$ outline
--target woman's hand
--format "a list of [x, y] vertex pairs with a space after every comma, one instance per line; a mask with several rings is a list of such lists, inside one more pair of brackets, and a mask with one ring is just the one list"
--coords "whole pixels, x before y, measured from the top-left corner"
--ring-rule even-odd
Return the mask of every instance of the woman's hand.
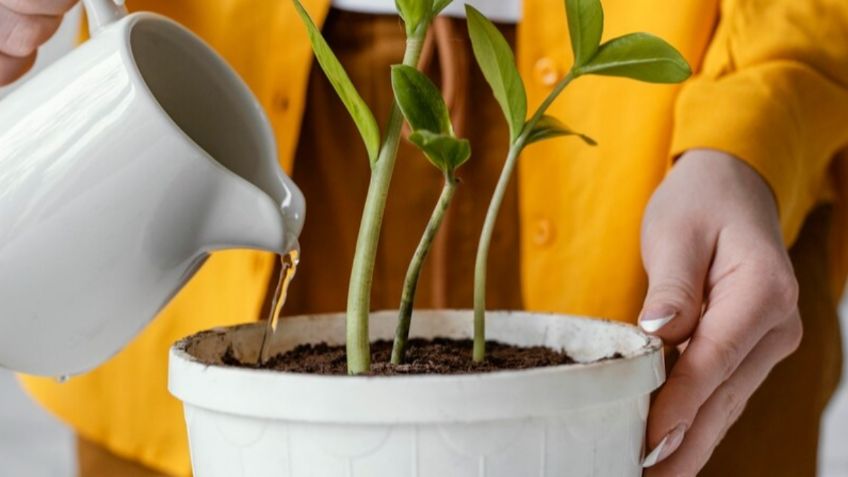
[[797, 306], [798, 286], [782, 239], [775, 200], [765, 181], [743, 161], [717, 151], [693, 150], [682, 156], [651, 199], [643, 219], [642, 253], [650, 287], [640, 319], [641, 328], [662, 338], [668, 344], [680, 345], [682, 353], [652, 405], [649, 417], [647, 443], [651, 451], [645, 460], [648, 476], [694, 476], [704, 466], [722, 437], [743, 411], [745, 404], [773, 367], [797, 348], [803, 332]]
[[61, 23], [63, 15], [75, 4], [77, 0], [0, 0], [0, 86], [8, 84], [17, 79], [30, 69], [35, 60], [38, 47], [47, 41], [56, 31]]

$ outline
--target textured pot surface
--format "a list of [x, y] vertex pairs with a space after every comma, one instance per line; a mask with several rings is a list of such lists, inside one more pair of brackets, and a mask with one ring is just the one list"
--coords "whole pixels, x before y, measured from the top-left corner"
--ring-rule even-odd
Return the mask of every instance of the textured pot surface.
[[[221, 366], [219, 357], [229, 348], [243, 360], [256, 360], [263, 324], [253, 324], [201, 333], [177, 343], [171, 350], [169, 389], [184, 402], [195, 475], [199, 477], [238, 476], [262, 477], [345, 476], [354, 477], [639, 476], [649, 394], [663, 382], [664, 374], [661, 343], [630, 326], [576, 317], [518, 312], [489, 312], [487, 338], [521, 346], [539, 345], [565, 350], [582, 364], [474, 375], [367, 377], [301, 375]], [[277, 353], [305, 343], [344, 344], [344, 314], [286, 318], [272, 345]], [[412, 337], [471, 337], [471, 311], [418, 311], [413, 322]], [[381, 312], [371, 315], [371, 338], [390, 339], [394, 332], [396, 312]], [[595, 362], [618, 353], [622, 359]]]

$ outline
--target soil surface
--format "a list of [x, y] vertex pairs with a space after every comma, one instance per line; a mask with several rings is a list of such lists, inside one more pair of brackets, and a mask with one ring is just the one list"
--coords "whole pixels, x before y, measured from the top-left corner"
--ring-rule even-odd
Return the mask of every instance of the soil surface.
[[[530, 347], [520, 347], [491, 341], [487, 343], [487, 360], [482, 363], [475, 363], [471, 360], [472, 340], [461, 340], [438, 338], [431, 340], [411, 339], [408, 344], [406, 362], [400, 365], [389, 364], [392, 342], [383, 340], [372, 343], [372, 370], [370, 374], [378, 376], [418, 374], [463, 374], [525, 369], [570, 364], [576, 363], [568, 354], [540, 346]], [[234, 357], [231, 348], [222, 358], [223, 365], [267, 369], [287, 372], [326, 375], [347, 375], [345, 346], [316, 345], [300, 345], [289, 352], [276, 355], [260, 366], [255, 363], [243, 363]]]

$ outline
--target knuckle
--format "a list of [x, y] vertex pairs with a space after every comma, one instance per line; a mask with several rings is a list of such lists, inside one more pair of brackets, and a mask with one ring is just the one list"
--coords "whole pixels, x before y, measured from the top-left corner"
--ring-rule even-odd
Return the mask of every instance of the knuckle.
[[795, 313], [786, 325], [782, 334], [784, 338], [788, 355], [794, 353], [800, 346], [804, 335], [803, 328], [803, 324], [798, 313]]
[[727, 379], [735, 370], [740, 360], [741, 352], [736, 344], [728, 340], [717, 340], [704, 335], [698, 338], [704, 343], [711, 348], [710, 352], [714, 358], [714, 365], [716, 370], [721, 373], [722, 380]]
[[771, 258], [762, 260], [754, 266], [755, 276], [762, 281], [763, 289], [766, 294], [765, 298], [780, 312], [787, 314], [797, 309], [799, 296], [799, 284], [790, 261], [786, 257], [785, 252], [782, 251]]
[[673, 277], [668, 277], [650, 287], [648, 302], [659, 302], [673, 307], [681, 311], [687, 311], [693, 308], [699, 302], [700, 298], [692, 284], [682, 279]]
[[746, 407], [747, 399], [734, 388], [730, 386], [721, 393], [722, 408], [725, 415], [726, 423], [724, 429], [725, 433], [739, 417]]
[[58, 14], [66, 12], [75, 4], [77, 0], [51, 0], [47, 1], [43, 0], [36, 1], [30, 0], [0, 0], [0, 4], [15, 12], [26, 14]]
[[22, 15], [15, 15], [11, 20], [8, 32], [5, 36], [2, 46], [3, 51], [11, 55], [19, 57], [25, 57], [34, 53], [43, 42], [47, 40], [53, 31], [53, 24], [49, 19], [32, 16]]
[[1, 2], [8, 6], [8, 8], [16, 12], [23, 12], [28, 11], [29, 4], [30, 0], [4, 0]]
[[773, 288], [776, 295], [778, 307], [783, 311], [793, 311], [797, 309], [799, 296], [799, 285], [797, 279], [791, 269], [777, 274], [773, 278]]

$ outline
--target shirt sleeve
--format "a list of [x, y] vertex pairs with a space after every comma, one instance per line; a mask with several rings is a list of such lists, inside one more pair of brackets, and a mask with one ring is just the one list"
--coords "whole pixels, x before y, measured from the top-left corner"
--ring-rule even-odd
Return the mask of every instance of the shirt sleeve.
[[724, 151], [746, 162], [762, 175], [774, 192], [779, 208], [784, 239], [788, 245], [794, 241], [807, 214], [821, 197], [831, 159], [848, 144], [848, 3], [844, 0], [722, 0], [719, 23], [699, 73], [685, 85], [677, 101], [672, 151], [675, 156], [694, 148], [708, 148]]

